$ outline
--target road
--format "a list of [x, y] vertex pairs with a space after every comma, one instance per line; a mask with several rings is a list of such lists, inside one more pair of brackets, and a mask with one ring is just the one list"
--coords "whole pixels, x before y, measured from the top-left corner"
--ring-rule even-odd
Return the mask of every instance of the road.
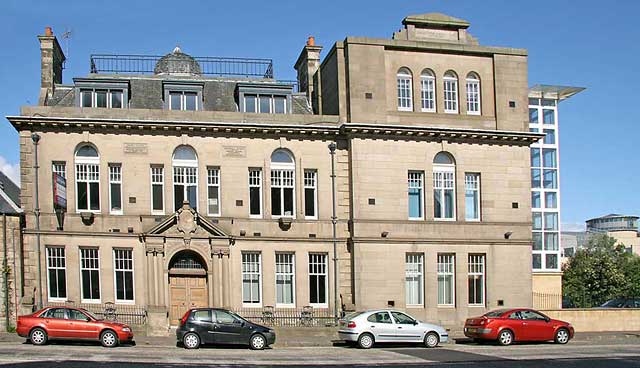
[[640, 367], [640, 339], [630, 339], [612, 341], [572, 342], [564, 346], [552, 344], [531, 344], [503, 347], [492, 345], [450, 344], [434, 349], [410, 346], [384, 346], [366, 350], [349, 347], [303, 347], [275, 348], [262, 351], [252, 351], [243, 347], [231, 348], [204, 348], [197, 350], [186, 350], [181, 348], [165, 346], [125, 346], [113, 349], [107, 349], [95, 344], [55, 343], [39, 347], [22, 342], [0, 342], [0, 366], [28, 368], [35, 367], [73, 367], [82, 368], [97, 367], [101, 368], [150, 367], [167, 368], [188, 366], [193, 367], [245, 367], [249, 366], [272, 367], [290, 367], [303, 366], [307, 368], [318, 367], [420, 367], [424, 366], [453, 367], [473, 366], [486, 367]]

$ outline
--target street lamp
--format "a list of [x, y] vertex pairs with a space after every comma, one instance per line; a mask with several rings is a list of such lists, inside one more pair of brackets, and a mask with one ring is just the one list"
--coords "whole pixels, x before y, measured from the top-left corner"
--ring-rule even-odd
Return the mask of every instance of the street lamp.
[[334, 322], [337, 322], [339, 318], [338, 311], [338, 271], [338, 266], [336, 228], [337, 224], [336, 207], [336, 192], [335, 177], [336, 179], [335, 170], [335, 153], [337, 146], [335, 142], [331, 142], [328, 146], [331, 157], [331, 170], [332, 192], [332, 218], [331, 216], [333, 233], [332, 240], [333, 238], [333, 257], [334, 301]]
[[34, 146], [34, 150], [35, 158], [33, 167], [35, 172], [35, 205], [34, 212], [36, 220], [36, 242], [37, 248], [38, 270], [38, 309], [43, 308], [42, 276], [41, 253], [40, 224], [39, 192], [39, 178], [38, 173], [39, 169], [38, 154], [38, 144], [41, 138], [39, 134], [33, 132], [31, 136]]

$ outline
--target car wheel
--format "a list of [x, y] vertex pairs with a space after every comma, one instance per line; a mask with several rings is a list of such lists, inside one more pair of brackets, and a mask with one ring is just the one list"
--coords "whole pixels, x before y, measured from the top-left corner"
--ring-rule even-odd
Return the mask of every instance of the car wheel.
[[198, 335], [195, 333], [192, 332], [185, 334], [183, 338], [183, 342], [184, 348], [189, 349], [195, 349], [199, 348], [200, 343], [200, 339]]
[[250, 342], [250, 346], [252, 350], [262, 350], [267, 346], [265, 337], [263, 335], [259, 334], [254, 334], [251, 338]]
[[428, 348], [432, 348], [436, 347], [439, 343], [439, 335], [434, 332], [428, 332], [424, 339], [424, 345]]
[[46, 344], [48, 340], [48, 337], [47, 332], [40, 328], [36, 328], [31, 331], [29, 338], [30, 340], [33, 345], [42, 345]]
[[559, 344], [566, 344], [569, 340], [569, 334], [568, 330], [564, 328], [561, 328], [557, 330], [555, 334], [554, 341]]
[[110, 348], [115, 347], [117, 346], [119, 342], [117, 334], [114, 331], [110, 330], [105, 330], [100, 336], [100, 341], [102, 345], [102, 346]]
[[359, 347], [363, 349], [367, 349], [371, 348], [374, 344], [374, 339], [372, 335], [368, 333], [365, 333], [360, 335], [357, 342], [358, 342]]
[[507, 346], [512, 344], [514, 339], [514, 337], [513, 333], [509, 330], [504, 330], [502, 331], [501, 331], [498, 337], [498, 343], [503, 346]]

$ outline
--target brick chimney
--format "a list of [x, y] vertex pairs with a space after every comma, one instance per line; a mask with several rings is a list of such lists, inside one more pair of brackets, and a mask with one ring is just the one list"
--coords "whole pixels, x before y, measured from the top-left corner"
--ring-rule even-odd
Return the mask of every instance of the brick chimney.
[[62, 84], [62, 74], [64, 63], [66, 58], [55, 36], [52, 31], [51, 27], [46, 27], [44, 35], [37, 35], [40, 42], [41, 56], [41, 84], [39, 98], [39, 105], [46, 105], [49, 99], [53, 94], [55, 88], [55, 84]]
[[314, 90], [314, 86], [313, 79], [320, 66], [320, 53], [322, 49], [322, 46], [316, 46], [314, 37], [310, 36], [307, 41], [306, 44], [296, 62], [294, 68], [297, 72], [297, 79], [299, 87], [299, 92], [305, 92], [310, 103], [312, 101]]

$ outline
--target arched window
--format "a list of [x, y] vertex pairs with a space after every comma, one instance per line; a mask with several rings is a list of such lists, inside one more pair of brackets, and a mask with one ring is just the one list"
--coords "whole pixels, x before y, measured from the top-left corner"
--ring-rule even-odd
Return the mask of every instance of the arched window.
[[288, 150], [282, 149], [276, 149], [271, 156], [271, 211], [273, 217], [295, 217], [295, 162], [293, 156]]
[[434, 197], [434, 218], [437, 220], [455, 220], [456, 216], [455, 205], [455, 162], [452, 156], [446, 152], [440, 152], [435, 157], [433, 161], [433, 175]]
[[100, 212], [100, 161], [99, 154], [96, 148], [89, 144], [85, 144], [77, 148], [75, 155], [76, 181], [76, 208], [77, 212], [84, 211], [91, 211]]
[[435, 76], [433, 72], [429, 69], [425, 69], [421, 75], [421, 92], [422, 112], [436, 112], [435, 95]]
[[412, 100], [412, 75], [409, 69], [405, 68], [401, 68], [397, 73], [397, 88], [398, 110], [401, 111], [413, 111]]
[[472, 72], [467, 75], [466, 82], [466, 88], [467, 110], [467, 114], [476, 115], [481, 115], [481, 99], [480, 80], [477, 74]]
[[444, 80], [444, 109], [446, 113], [458, 113], [458, 78], [456, 74], [452, 71], [447, 71], [444, 75], [443, 82]]
[[174, 200], [175, 211], [182, 208], [184, 200], [188, 201], [190, 206], [195, 210], [197, 210], [198, 197], [197, 193], [198, 179], [198, 161], [196, 152], [192, 147], [185, 145], [180, 145], [174, 151], [172, 161], [173, 170]]

